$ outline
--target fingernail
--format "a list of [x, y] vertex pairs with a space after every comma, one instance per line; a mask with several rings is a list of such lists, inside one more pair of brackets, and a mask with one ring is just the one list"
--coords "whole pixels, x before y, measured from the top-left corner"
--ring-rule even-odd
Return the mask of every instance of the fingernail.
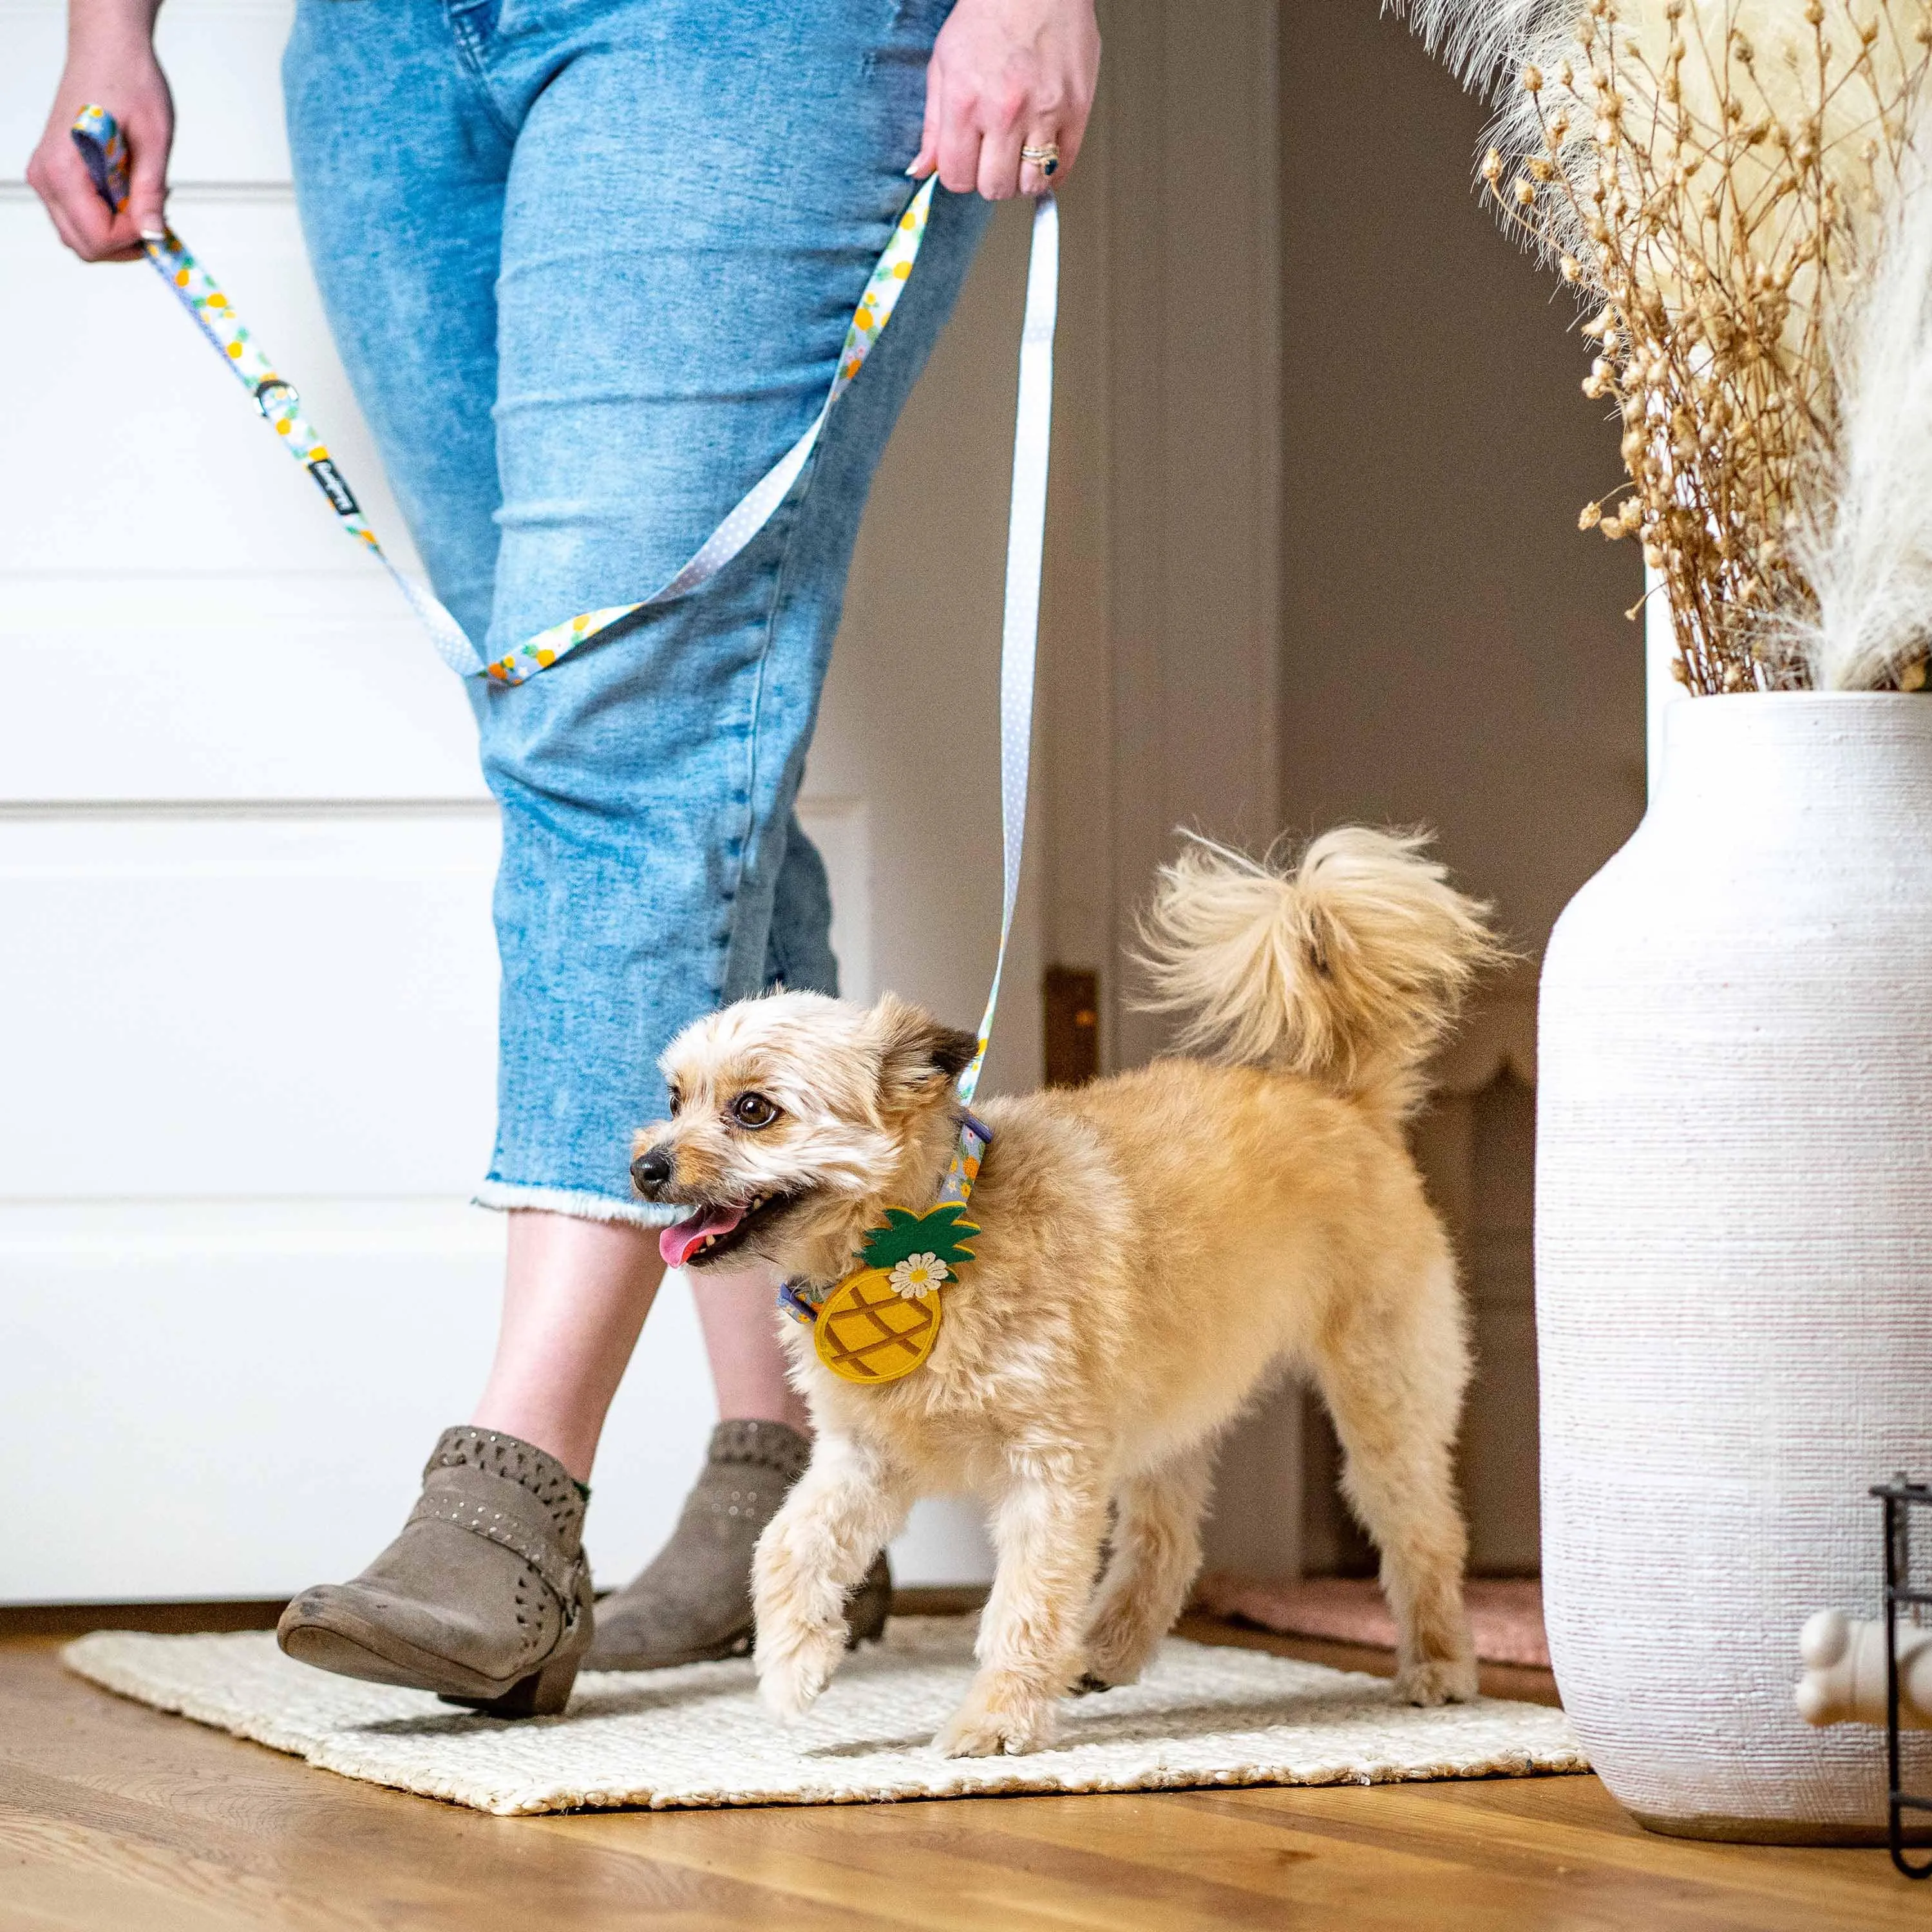
[[142, 226], [139, 232], [140, 238], [145, 242], [159, 244], [166, 241], [166, 232], [164, 228], [154, 226]]
[[916, 178], [918, 176], [918, 162], [916, 159], [914, 163], [910, 164], [904, 172], [907, 178]]

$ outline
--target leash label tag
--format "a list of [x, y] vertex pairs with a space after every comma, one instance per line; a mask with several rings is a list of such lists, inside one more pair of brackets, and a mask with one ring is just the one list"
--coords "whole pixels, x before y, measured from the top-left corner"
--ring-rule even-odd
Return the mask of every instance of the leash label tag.
[[329, 458], [316, 458], [307, 464], [310, 472], [339, 518], [348, 518], [358, 514], [358, 506], [349, 487]]

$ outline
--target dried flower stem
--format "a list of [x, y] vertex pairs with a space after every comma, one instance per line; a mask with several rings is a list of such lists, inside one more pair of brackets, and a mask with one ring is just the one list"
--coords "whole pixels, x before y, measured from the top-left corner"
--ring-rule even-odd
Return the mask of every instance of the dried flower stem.
[[1618, 405], [1629, 486], [1586, 507], [1580, 521], [1613, 539], [1636, 536], [1666, 588], [1683, 681], [1698, 693], [1798, 686], [1806, 675], [1772, 615], [1815, 608], [1815, 596], [1791, 554], [1790, 524], [1803, 488], [1828, 465], [1837, 422], [1831, 325], [1867, 266], [1862, 257], [1900, 177], [1912, 114], [1932, 62], [1932, 4], [1927, 0], [1868, 0], [1863, 16], [1846, 0], [1580, 0], [1520, 73], [1516, 101], [1480, 171], [1506, 221], [1552, 259], [1593, 310], [1582, 326], [1597, 351], [1583, 391]]

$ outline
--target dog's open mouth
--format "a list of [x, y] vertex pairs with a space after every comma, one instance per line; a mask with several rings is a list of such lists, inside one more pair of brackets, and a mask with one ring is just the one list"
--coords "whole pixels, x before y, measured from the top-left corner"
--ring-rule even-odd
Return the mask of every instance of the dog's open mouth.
[[768, 1225], [801, 1198], [798, 1194], [775, 1191], [758, 1195], [748, 1202], [705, 1207], [660, 1233], [660, 1252], [668, 1267], [695, 1268], [710, 1264], [740, 1250], [758, 1229]]

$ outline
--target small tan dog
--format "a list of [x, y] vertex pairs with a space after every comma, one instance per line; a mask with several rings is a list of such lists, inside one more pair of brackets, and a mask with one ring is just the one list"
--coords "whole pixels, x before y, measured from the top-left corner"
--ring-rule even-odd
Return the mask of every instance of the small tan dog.
[[[1134, 1682], [1178, 1614], [1196, 1572], [1216, 1438], [1286, 1365], [1310, 1375], [1328, 1402], [1346, 1454], [1346, 1492], [1382, 1552], [1382, 1581], [1401, 1632], [1398, 1694], [1420, 1704], [1472, 1696], [1477, 1678], [1462, 1598], [1466, 1543], [1451, 1459], [1468, 1359], [1452, 1254], [1403, 1141], [1402, 1123], [1423, 1096], [1422, 1067], [1476, 970], [1496, 954], [1483, 907], [1454, 891], [1416, 838], [1346, 827], [1321, 838], [1286, 872], [1198, 842], [1165, 871], [1146, 934], [1156, 1006], [1189, 1015], [1184, 1042], [1204, 1057], [1168, 1059], [1084, 1087], [988, 1102], [992, 1136], [970, 1203], [975, 1258], [944, 1288], [943, 1324], [927, 1362], [902, 1379], [869, 1388], [836, 1378], [816, 1359], [808, 1329], [781, 1321], [818, 1433], [810, 1466], [760, 1540], [755, 1565], [756, 1664], [764, 1700], [780, 1715], [801, 1714], [824, 1689], [845, 1648], [842, 1602], [923, 1493], [974, 1491], [991, 1506], [998, 1562], [970, 1694], [936, 1742], [950, 1756], [1025, 1751], [1048, 1743], [1064, 1694]], [[890, 995], [868, 1010], [812, 994], [782, 993], [742, 1003], [688, 1028], [664, 1056], [674, 1116], [638, 1136], [640, 1191], [697, 1210], [663, 1237], [665, 1257], [701, 1275], [761, 1262], [814, 1284], [838, 1279], [886, 1206], [931, 1204], [953, 1149], [961, 1110], [953, 1086], [975, 1040]]]

